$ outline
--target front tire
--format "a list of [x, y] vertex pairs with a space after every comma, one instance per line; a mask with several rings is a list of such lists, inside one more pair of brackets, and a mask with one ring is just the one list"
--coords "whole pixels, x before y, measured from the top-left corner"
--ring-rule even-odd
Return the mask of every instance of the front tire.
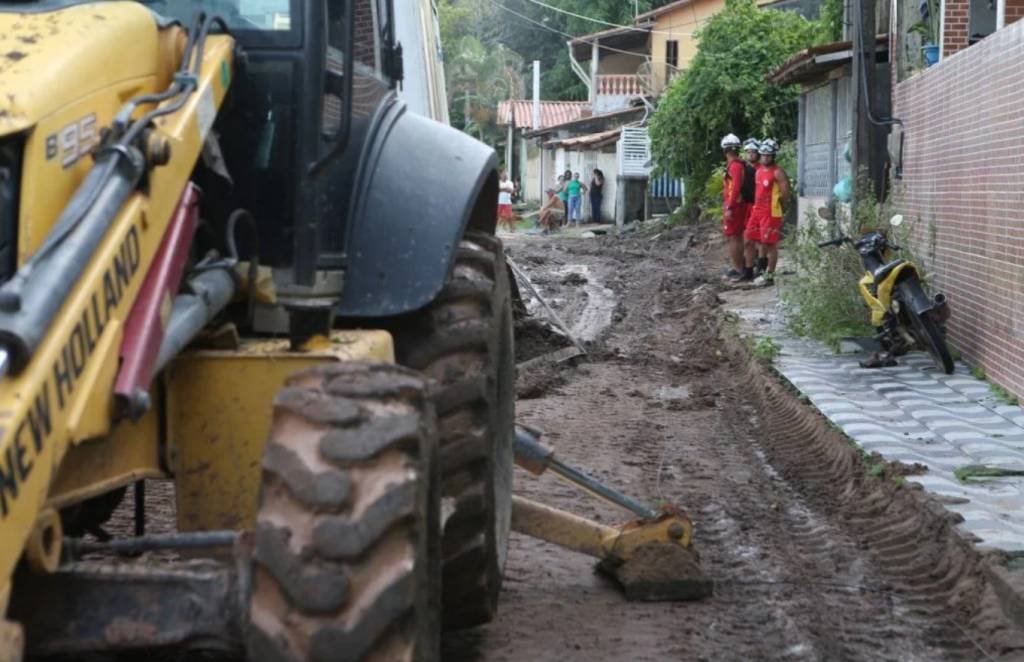
[[469, 231], [458, 247], [452, 274], [439, 295], [425, 308], [386, 323], [395, 340], [397, 361], [436, 380], [434, 399], [438, 417], [442, 464], [442, 494], [453, 509], [443, 528], [443, 622], [446, 629], [468, 628], [491, 621], [495, 616], [506, 556], [511, 519], [511, 498], [513, 467], [515, 373], [510, 286], [501, 243], [494, 236]]
[[434, 414], [422, 376], [395, 365], [344, 363], [316, 367], [291, 377], [276, 398], [270, 437], [265, 448], [252, 563], [253, 586], [249, 610], [248, 659], [258, 662], [284, 662], [342, 660], [439, 660], [440, 497]]

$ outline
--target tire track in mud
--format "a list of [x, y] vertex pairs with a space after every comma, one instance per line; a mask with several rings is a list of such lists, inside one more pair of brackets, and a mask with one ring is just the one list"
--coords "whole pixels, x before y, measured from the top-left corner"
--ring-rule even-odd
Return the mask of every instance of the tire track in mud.
[[[840, 526], [829, 526], [828, 539], [840, 547], [863, 550], [873, 570], [861, 580], [842, 579], [840, 583], [864, 586], [889, 602], [900, 622], [883, 623], [887, 635], [898, 640], [919, 631], [928, 647], [920, 652], [920, 659], [981, 659], [1019, 649], [1024, 644], [1019, 633], [1006, 622], [985, 579], [982, 556], [953, 529], [958, 517], [945, 511], [938, 502], [917, 490], [887, 479], [867, 475], [867, 467], [847, 438], [815, 411], [799, 402], [768, 370], [732, 343], [729, 349], [733, 361], [748, 365], [724, 399], [753, 417], [764, 432], [757, 440], [769, 462], [787, 478], [815, 508]], [[865, 641], [865, 633], [878, 633], [872, 624], [875, 614], [865, 613], [856, 620], [857, 628], [850, 641]], [[793, 526], [794, 541], [804, 549], [815, 545], [816, 534], [803, 539], [807, 529]], [[859, 658], [856, 646], [845, 652]], [[814, 580], [836, 581], [825, 575]]]
[[[702, 449], [704, 462], [708, 462], [710, 450], [726, 499], [708, 502], [700, 490], [675, 489], [673, 496], [680, 504], [699, 503], [691, 515], [696, 523], [695, 541], [702, 553], [705, 572], [716, 580], [715, 601], [727, 601], [735, 607], [722, 634], [748, 656], [764, 658], [766, 649], [788, 659], [875, 659], [894, 656], [909, 660], [961, 659], [959, 654], [931, 644], [930, 621], [909, 619], [903, 606], [894, 603], [855, 540], [813, 510], [771, 465], [749, 430], [758, 428], [752, 406], [742, 405], [734, 410], [740, 416], [719, 416], [717, 428], [722, 444]], [[682, 463], [688, 458], [674, 453]], [[750, 523], [751, 513], [760, 519]]]

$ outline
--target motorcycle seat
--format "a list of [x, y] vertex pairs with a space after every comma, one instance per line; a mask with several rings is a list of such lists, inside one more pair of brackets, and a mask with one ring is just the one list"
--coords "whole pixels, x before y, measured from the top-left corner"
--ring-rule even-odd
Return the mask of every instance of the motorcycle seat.
[[882, 282], [894, 269], [904, 263], [904, 259], [898, 258], [877, 268], [873, 273], [874, 282], [878, 283]]

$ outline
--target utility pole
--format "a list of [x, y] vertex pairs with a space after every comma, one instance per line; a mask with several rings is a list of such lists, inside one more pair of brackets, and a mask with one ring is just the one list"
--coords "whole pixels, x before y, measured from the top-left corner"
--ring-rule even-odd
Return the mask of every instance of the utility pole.
[[[877, 100], [879, 96], [876, 62], [876, 0], [849, 0], [849, 6], [853, 11], [852, 22], [852, 97], [855, 101], [853, 119], [852, 175], [856, 184], [862, 171], [866, 171], [871, 183], [873, 200], [879, 200], [884, 190], [885, 151], [883, 127], [876, 123], [880, 116]], [[855, 185], [855, 202], [857, 197]]]

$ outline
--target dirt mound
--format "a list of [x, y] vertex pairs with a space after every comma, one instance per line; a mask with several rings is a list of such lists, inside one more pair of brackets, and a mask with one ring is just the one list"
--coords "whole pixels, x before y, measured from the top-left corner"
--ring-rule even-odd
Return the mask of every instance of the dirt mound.
[[698, 600], [711, 596], [714, 583], [703, 574], [698, 553], [692, 548], [684, 548], [677, 544], [664, 541], [653, 541], [638, 547], [632, 558], [622, 564], [610, 563], [601, 564], [602, 571], [611, 576], [621, 585], [628, 600], [663, 601], [681, 601]]
[[571, 345], [571, 341], [562, 333], [556, 330], [548, 323], [534, 317], [529, 317], [516, 320], [514, 329], [516, 362], [521, 363]]

